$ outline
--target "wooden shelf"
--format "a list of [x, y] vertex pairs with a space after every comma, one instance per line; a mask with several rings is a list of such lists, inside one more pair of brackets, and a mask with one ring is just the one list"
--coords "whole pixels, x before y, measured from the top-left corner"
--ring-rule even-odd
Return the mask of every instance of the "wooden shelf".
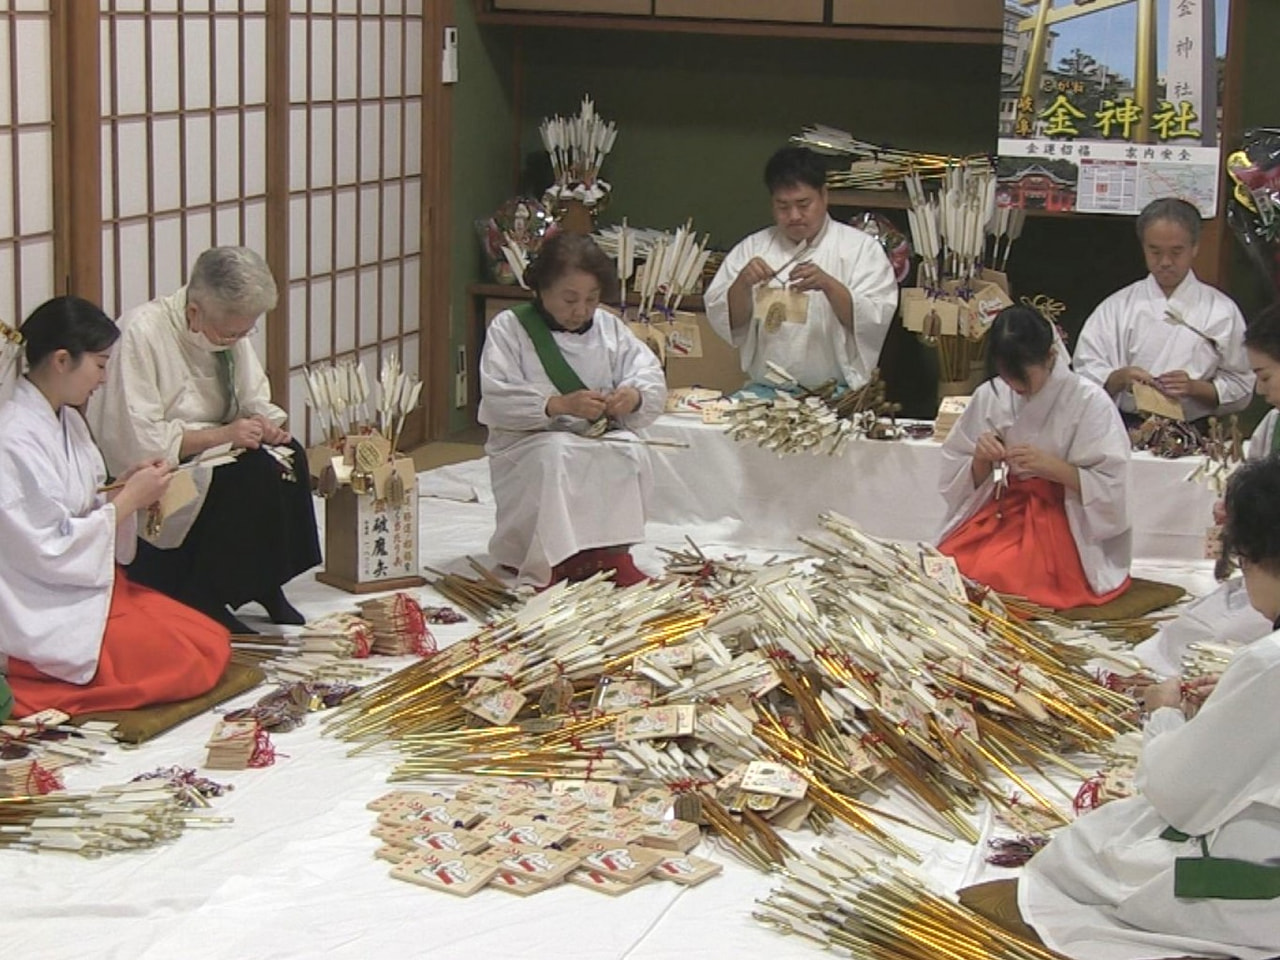
[[[910, 204], [905, 190], [831, 189], [828, 193], [830, 206], [842, 208], [861, 207], [871, 209], [889, 209], [906, 210]], [[1053, 219], [1076, 218], [1113, 218], [1115, 214], [1076, 211], [1056, 211], [1028, 208], [1026, 212], [1028, 217]]]
[[630, 15], [586, 14], [521, 11], [493, 11], [482, 6], [475, 17], [481, 26], [500, 26], [705, 34], [728, 36], [821, 39], [855, 41], [941, 44], [1002, 45], [1003, 39], [1001, 30], [881, 26], [864, 26], [822, 23], [792, 23], [699, 19]]
[[[533, 296], [532, 292], [515, 284], [478, 283], [468, 286], [467, 293], [474, 297], [519, 300], [531, 300]], [[705, 308], [702, 295], [689, 294], [682, 298], [680, 304], [681, 311], [700, 312]], [[628, 304], [638, 304], [640, 298], [632, 292], [628, 294]]]
[[887, 190], [865, 189], [833, 189], [828, 190], [829, 205], [841, 207], [863, 207], [883, 209], [908, 209], [910, 199], [904, 190], [897, 189]]

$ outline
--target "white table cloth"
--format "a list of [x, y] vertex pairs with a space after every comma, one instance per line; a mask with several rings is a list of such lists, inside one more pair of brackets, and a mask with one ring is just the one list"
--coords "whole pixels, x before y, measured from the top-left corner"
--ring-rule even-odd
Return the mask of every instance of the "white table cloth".
[[[729, 440], [723, 426], [707, 425], [688, 415], [663, 415], [647, 432], [651, 438], [688, 443], [688, 449], [650, 448], [654, 469], [654, 494], [650, 520], [661, 523], [693, 525], [712, 532], [717, 539], [768, 549], [793, 549], [797, 533], [814, 529], [817, 512], [829, 509], [849, 517], [872, 535], [910, 542], [934, 542], [942, 526], [945, 507], [937, 486], [942, 446], [932, 440], [880, 441], [860, 439], [849, 442], [837, 456], [801, 453], [779, 456], [752, 443]], [[1133, 492], [1134, 558], [1196, 560], [1203, 558], [1205, 529], [1212, 523], [1211, 510], [1216, 496], [1204, 484], [1187, 480], [1202, 458], [1161, 459], [1146, 453], [1135, 453], [1132, 472]]]

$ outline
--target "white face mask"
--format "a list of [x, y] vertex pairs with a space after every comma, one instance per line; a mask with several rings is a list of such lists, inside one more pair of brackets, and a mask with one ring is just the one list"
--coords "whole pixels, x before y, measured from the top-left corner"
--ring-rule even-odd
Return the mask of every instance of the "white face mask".
[[212, 341], [202, 332], [193, 331], [188, 327], [184, 327], [184, 332], [187, 342], [199, 350], [210, 353], [218, 353], [229, 349], [235, 344], [219, 344]]

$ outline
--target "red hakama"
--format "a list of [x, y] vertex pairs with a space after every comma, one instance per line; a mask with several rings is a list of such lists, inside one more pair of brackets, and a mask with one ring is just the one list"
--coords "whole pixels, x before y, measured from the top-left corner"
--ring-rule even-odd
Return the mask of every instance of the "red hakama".
[[132, 583], [117, 566], [110, 609], [99, 656], [97, 672], [89, 683], [80, 686], [48, 676], [21, 659], [9, 658], [8, 677], [15, 699], [14, 716], [19, 717], [53, 708], [74, 716], [91, 712], [131, 709], [154, 704], [184, 700], [207, 693], [219, 681], [230, 658], [229, 631], [208, 617], [156, 591]]
[[1013, 480], [999, 500], [991, 499], [940, 544], [938, 550], [954, 557], [962, 574], [1001, 593], [1013, 594], [1054, 610], [1101, 605], [1118, 597], [1130, 587], [1129, 577], [1113, 591], [1100, 595], [1094, 592], [1086, 577], [1065, 511], [1063, 485], [1039, 477]]

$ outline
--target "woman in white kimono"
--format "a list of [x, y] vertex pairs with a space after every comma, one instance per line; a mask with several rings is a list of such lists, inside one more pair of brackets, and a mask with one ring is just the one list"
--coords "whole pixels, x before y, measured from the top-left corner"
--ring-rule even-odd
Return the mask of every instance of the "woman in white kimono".
[[[1256, 611], [1249, 602], [1242, 578], [1234, 577], [1209, 594], [1188, 605], [1176, 619], [1166, 624], [1153, 636], [1136, 647], [1134, 653], [1147, 667], [1163, 676], [1177, 675], [1181, 668], [1181, 659], [1192, 643], [1203, 642], [1246, 644], [1271, 633], [1271, 622]], [[1280, 304], [1273, 304], [1253, 319], [1246, 332], [1245, 345], [1250, 367], [1256, 378], [1256, 390], [1272, 407], [1253, 432], [1246, 450], [1247, 460], [1258, 460], [1280, 452], [1280, 386]], [[1223, 506], [1220, 501], [1215, 507], [1215, 522], [1220, 523], [1224, 520]]]
[[157, 502], [170, 479], [170, 469], [161, 462], [144, 463], [123, 473], [116, 488], [103, 491], [106, 468], [78, 409], [102, 382], [108, 355], [120, 332], [98, 307], [78, 298], [61, 296], [39, 307], [21, 328], [29, 370], [0, 411], [0, 619], [0, 670], [8, 675], [18, 716], [53, 707], [71, 714], [131, 708], [199, 696], [215, 686], [231, 656], [226, 629], [165, 595], [131, 583], [118, 565], [132, 560], [136, 542], [136, 512]]
[[1127, 416], [1137, 414], [1132, 389], [1135, 382], [1150, 385], [1181, 404], [1187, 421], [1236, 412], [1247, 406], [1254, 385], [1243, 347], [1245, 322], [1236, 304], [1222, 292], [1199, 281], [1191, 267], [1197, 254], [1201, 220], [1196, 207], [1176, 198], [1160, 198], [1147, 205], [1137, 219], [1137, 229], [1150, 275], [1106, 298], [1083, 325], [1072, 362], [1076, 372], [1104, 387]]
[[[1136, 779], [1137, 795], [1092, 810], [1056, 835], [1027, 865], [1015, 888], [1019, 915], [1051, 949], [1080, 960], [1149, 960], [1188, 957], [1264, 960], [1280, 955], [1280, 750], [1276, 750], [1276, 732], [1280, 727], [1280, 634], [1279, 630], [1240, 651], [1217, 682], [1182, 683], [1178, 678], [1148, 688], [1143, 696], [1149, 715]], [[1224, 544], [1239, 558], [1250, 602], [1269, 621], [1280, 619], [1280, 461], [1273, 458], [1241, 467], [1228, 484]], [[1011, 881], [998, 881], [962, 892], [962, 900], [999, 922], [1017, 927], [1007, 900]]]
[[489, 551], [498, 564], [518, 574], [521, 581], [540, 585], [565, 579], [582, 579], [601, 569], [614, 569], [614, 582], [625, 586], [645, 578], [631, 560], [629, 545], [644, 539], [645, 501], [650, 481], [647, 451], [642, 445], [604, 442], [594, 437], [602, 429], [635, 431], [651, 424], [665, 407], [665, 377], [656, 356], [617, 317], [598, 306], [617, 281], [612, 261], [588, 237], [560, 234], [547, 241], [525, 276], [536, 295], [534, 302], [497, 315], [488, 329], [480, 364], [481, 392], [479, 418], [489, 429], [487, 450], [498, 516]]
[[948, 509], [938, 549], [954, 557], [963, 574], [1000, 592], [1018, 595], [1055, 610], [1107, 602], [1128, 589], [1132, 534], [1127, 507], [1130, 445], [1117, 411], [1101, 388], [1071, 372], [1064, 348], [1046, 319], [1030, 307], [1014, 306], [999, 314], [988, 336], [988, 380], [980, 386], [944, 445], [940, 488]]

